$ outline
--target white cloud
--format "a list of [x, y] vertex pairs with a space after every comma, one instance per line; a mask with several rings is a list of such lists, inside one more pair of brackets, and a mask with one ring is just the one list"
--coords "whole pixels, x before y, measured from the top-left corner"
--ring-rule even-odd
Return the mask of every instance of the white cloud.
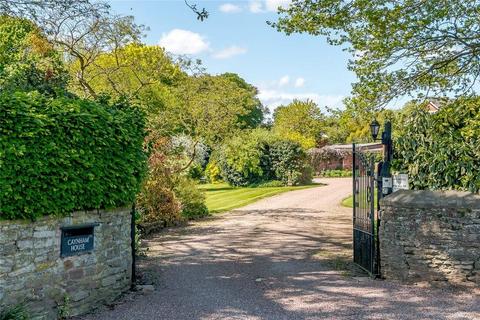
[[213, 55], [214, 58], [221, 59], [226, 59], [232, 57], [236, 55], [244, 54], [248, 51], [246, 50], [248, 49], [237, 46], [234, 45], [223, 49], [217, 52]]
[[300, 77], [296, 79], [294, 86], [298, 88], [300, 87], [304, 87], [303, 86], [305, 83], [305, 79]]
[[234, 4], [228, 3], [224, 3], [226, 4], [223, 4], [219, 7], [220, 11], [224, 12], [225, 13], [237, 13], [242, 11], [242, 8], [239, 6]]
[[288, 84], [290, 80], [289, 76], [288, 75], [284, 75], [286, 76], [281, 77], [278, 82], [278, 86], [284, 86]]
[[285, 8], [289, 7], [292, 1], [293, 0], [251, 0], [249, 3], [249, 11], [253, 13], [261, 13], [270, 11], [271, 12], [277, 12], [279, 7]]
[[173, 29], [167, 33], [162, 34], [159, 45], [165, 48], [169, 52], [176, 54], [198, 54], [205, 51], [209, 51], [210, 44], [206, 41], [204, 37], [197, 33], [187, 30], [177, 29]]
[[263, 3], [257, 0], [253, 0], [255, 1], [250, 1], [249, 6], [249, 8], [250, 12], [255, 13], [259, 13], [263, 11], [262, 4]]
[[265, 7], [268, 11], [272, 11], [276, 12], [278, 8], [279, 7], [286, 8], [290, 5], [291, 1], [292, 0], [265, 0]]
[[301, 100], [313, 100], [321, 109], [325, 106], [334, 107], [341, 107], [342, 105], [343, 96], [327, 95], [322, 95], [315, 93], [290, 93], [277, 90], [261, 89], [260, 88], [258, 96], [264, 105], [268, 106], [271, 111], [272, 111], [277, 107], [281, 105], [285, 105], [291, 102], [296, 99]]

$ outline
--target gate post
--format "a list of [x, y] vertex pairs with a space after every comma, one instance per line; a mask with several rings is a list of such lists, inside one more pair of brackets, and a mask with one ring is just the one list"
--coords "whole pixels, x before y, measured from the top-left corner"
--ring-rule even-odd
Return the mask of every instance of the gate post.
[[356, 206], [355, 204], [357, 199], [356, 198], [356, 146], [354, 142], [352, 145], [352, 173], [353, 181], [352, 185], [353, 189], [353, 194], [352, 198], [353, 204], [353, 225], [355, 225], [356, 210]]

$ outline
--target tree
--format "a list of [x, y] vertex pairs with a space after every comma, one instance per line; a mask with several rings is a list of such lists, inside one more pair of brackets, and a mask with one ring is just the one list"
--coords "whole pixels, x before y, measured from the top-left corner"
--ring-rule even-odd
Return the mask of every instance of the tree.
[[[168, 56], [162, 48], [158, 46], [149, 46], [137, 43], [131, 43], [108, 52], [101, 53], [87, 66], [82, 67], [81, 60], [77, 59], [70, 64], [70, 70], [71, 74], [77, 74], [83, 72], [82, 81], [95, 92], [106, 94], [113, 97], [125, 97], [131, 99], [136, 99], [149, 110], [156, 110], [166, 90], [165, 86], [172, 86], [179, 77], [184, 76], [183, 72], [179, 66], [173, 63], [172, 59]], [[73, 88], [77, 93], [89, 95], [85, 93], [83, 84], [78, 82], [73, 84]]]
[[225, 73], [220, 76], [229, 80], [235, 84], [241, 89], [248, 91], [249, 95], [243, 102], [245, 109], [250, 110], [244, 115], [239, 115], [239, 119], [238, 119], [242, 129], [255, 128], [261, 125], [264, 119], [264, 116], [268, 113], [268, 109], [262, 105], [261, 101], [257, 97], [258, 93], [258, 89], [252, 85], [248, 83], [242, 78], [238, 74], [232, 73]]
[[480, 76], [480, 23], [478, 16], [480, 9], [480, 1], [408, 0], [351, 0], [347, 1], [327, 0], [294, 0], [289, 8], [280, 10], [280, 17], [278, 21], [270, 24], [288, 34], [296, 32], [325, 36], [330, 44], [341, 46], [352, 54], [348, 67], [357, 74], [358, 82], [353, 85], [354, 102], [359, 107], [370, 109], [384, 106], [392, 99], [401, 95], [410, 94], [421, 98], [428, 94], [443, 95], [447, 93], [458, 95], [471, 93]]
[[39, 28], [30, 21], [23, 19], [6, 16], [0, 16], [0, 91], [6, 90], [13, 91], [17, 90], [24, 91], [38, 90], [40, 92], [52, 94], [60, 90], [64, 90], [67, 82], [67, 73], [63, 65], [59, 54], [47, 40]]
[[44, 32], [57, 49], [64, 54], [68, 61], [76, 60], [78, 64], [78, 70], [74, 77], [84, 92], [86, 96], [96, 98], [97, 94], [85, 79], [86, 70], [90, 67], [100, 54], [117, 50], [130, 43], [139, 41], [145, 30], [144, 26], [136, 24], [132, 16], [122, 16], [111, 14], [109, 5], [104, 1], [75, 0], [53, 0], [37, 1], [33, 0], [17, 1], [0, 0], [0, 13], [26, 18], [35, 22]]
[[324, 124], [323, 126], [324, 117], [321, 112], [316, 103], [310, 100], [304, 101], [295, 100], [287, 106], [279, 106], [275, 111], [273, 117], [274, 121], [273, 126], [273, 132], [284, 138], [300, 143], [304, 149], [314, 148], [322, 138]]
[[358, 108], [358, 106], [353, 103], [352, 99], [346, 99], [344, 102], [345, 107], [342, 109], [328, 109], [329, 113], [325, 120], [325, 131], [326, 139], [329, 144], [343, 144], [355, 142], [356, 143], [361, 143], [372, 142], [370, 127], [370, 125], [373, 119], [377, 119], [383, 129], [383, 124], [388, 120], [396, 124], [397, 112], [389, 109], [384, 109], [376, 111], [363, 108]]
[[194, 76], [186, 76], [171, 90], [175, 99], [166, 105], [166, 109], [158, 114], [153, 120], [153, 126], [163, 131], [167, 135], [185, 134], [191, 137], [194, 141], [203, 142], [211, 147], [215, 147], [225, 139], [233, 135], [246, 126], [242, 119], [253, 111], [249, 107], [255, 104], [255, 97], [250, 90], [242, 88], [225, 76], [213, 76], [205, 74]]

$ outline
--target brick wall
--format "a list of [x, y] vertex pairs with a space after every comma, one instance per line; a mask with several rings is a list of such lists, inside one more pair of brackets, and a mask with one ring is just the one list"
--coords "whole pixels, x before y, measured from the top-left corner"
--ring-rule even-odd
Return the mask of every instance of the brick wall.
[[382, 200], [383, 213], [379, 231], [381, 262], [381, 273], [387, 279], [393, 279], [408, 282], [445, 282], [469, 284], [476, 286], [480, 285], [480, 196], [464, 192], [442, 192], [402, 190], [390, 195]]
[[[109, 211], [76, 212], [70, 217], [62, 218], [46, 217], [35, 222], [13, 221], [0, 221], [0, 309], [22, 302], [26, 302], [26, 309], [37, 319], [56, 319], [61, 309], [69, 310], [69, 315], [77, 315], [88, 311], [102, 304], [111, 302], [130, 287], [131, 277], [130, 209], [118, 209]], [[92, 252], [66, 257], [60, 257], [61, 227], [66, 226], [87, 224], [98, 223], [94, 228], [94, 248]]]

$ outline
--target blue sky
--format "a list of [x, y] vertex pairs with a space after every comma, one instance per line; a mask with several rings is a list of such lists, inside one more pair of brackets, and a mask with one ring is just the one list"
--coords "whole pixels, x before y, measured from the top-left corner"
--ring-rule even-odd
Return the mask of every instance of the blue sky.
[[314, 100], [322, 107], [326, 105], [340, 108], [342, 98], [348, 96], [351, 82], [355, 81], [355, 76], [347, 70], [348, 53], [343, 52], [341, 48], [328, 45], [323, 38], [306, 35], [286, 35], [278, 32], [266, 24], [267, 20], [275, 20], [277, 15], [274, 9], [279, 5], [286, 4], [289, 0], [202, 1], [190, 0], [189, 3], [196, 3], [199, 8], [205, 7], [210, 14], [209, 18], [203, 22], [197, 21], [194, 13], [185, 5], [183, 0], [152, 0], [146, 1], [110, 0], [113, 9], [116, 13], [134, 15], [137, 22], [150, 27], [145, 42], [154, 45], [160, 44], [172, 53], [187, 54], [191, 57], [201, 59], [208, 72], [214, 74], [229, 72], [237, 73], [260, 90], [259, 96], [264, 104], [272, 109], [281, 104], [287, 103], [295, 98], [304, 99], [309, 98]]

